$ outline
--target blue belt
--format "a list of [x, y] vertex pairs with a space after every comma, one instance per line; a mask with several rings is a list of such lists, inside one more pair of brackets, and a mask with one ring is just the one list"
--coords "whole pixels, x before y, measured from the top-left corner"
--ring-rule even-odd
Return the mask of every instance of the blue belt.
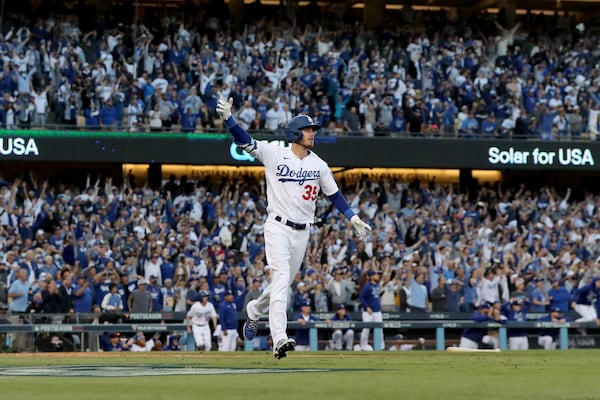
[[284, 220], [282, 217], [277, 215], [275, 218], [276, 221], [283, 223], [288, 226], [295, 230], [304, 230], [307, 228], [308, 224], [304, 223], [303, 224], [299, 223], [295, 223], [288, 220]]

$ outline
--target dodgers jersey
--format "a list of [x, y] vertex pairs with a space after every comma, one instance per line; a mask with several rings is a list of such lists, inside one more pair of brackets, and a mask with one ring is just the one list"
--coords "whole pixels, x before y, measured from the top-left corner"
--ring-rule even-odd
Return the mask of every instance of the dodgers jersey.
[[267, 186], [268, 212], [297, 223], [314, 223], [314, 218], [317, 198], [320, 190], [327, 196], [335, 194], [339, 189], [326, 162], [312, 151], [305, 157], [301, 159], [292, 152], [290, 147], [283, 147], [273, 144], [253, 140], [251, 144], [246, 146], [246, 150], [254, 157], [263, 163], [265, 167], [265, 174]]
[[207, 325], [210, 319], [217, 316], [216, 311], [212, 303], [209, 302], [205, 305], [199, 302], [195, 302], [190, 309], [186, 315], [191, 318], [191, 322], [193, 325], [202, 326]]

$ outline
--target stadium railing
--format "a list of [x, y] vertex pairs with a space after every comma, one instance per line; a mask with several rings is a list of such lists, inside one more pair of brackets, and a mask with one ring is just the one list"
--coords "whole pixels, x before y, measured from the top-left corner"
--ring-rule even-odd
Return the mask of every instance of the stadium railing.
[[[194, 132], [183, 132], [179, 125], [175, 125], [169, 128], [165, 128], [159, 131], [141, 130], [132, 130], [126, 127], [126, 123], [122, 129], [109, 129], [102, 127], [78, 126], [52, 123], [48, 123], [44, 126], [33, 126], [29, 127], [19, 126], [13, 130], [0, 130], [0, 136], [12, 134], [11, 132], [42, 132], [46, 131], [61, 132], [65, 136], [81, 133], [97, 134], [102, 133], [117, 136], [137, 135], [142, 134], [150, 135], [173, 134], [195, 135], [212, 134], [228, 134], [224, 128], [220, 127], [211, 128], [199, 127]], [[481, 135], [475, 135], [471, 137], [465, 137], [455, 132], [450, 133], [440, 132], [393, 132], [385, 130], [379, 130], [368, 136], [364, 131], [333, 131], [327, 128], [322, 128], [319, 132], [321, 136], [365, 138], [374, 137], [413, 138], [418, 137], [432, 139], [457, 139], [467, 141], [481, 139], [514, 140], [542, 140], [540, 135], [501, 135], [493, 137], [488, 137]], [[270, 130], [264, 129], [249, 129], [248, 132], [252, 135], [267, 136], [285, 138], [284, 129]], [[569, 138], [568, 141], [586, 142], [593, 141], [588, 134], [583, 134], [576, 138]]]
[[[386, 320], [382, 322], [342, 321], [329, 322], [324, 321], [310, 322], [302, 325], [294, 321], [288, 321], [289, 330], [302, 329], [309, 329], [309, 348], [314, 351], [319, 350], [319, 332], [337, 329], [354, 329], [356, 334], [365, 327], [373, 330], [373, 350], [385, 350], [381, 341], [383, 331], [398, 331], [423, 330], [435, 332], [435, 349], [439, 351], [445, 350], [447, 346], [446, 335], [448, 329], [454, 331], [476, 327], [497, 330], [500, 350], [508, 349], [508, 339], [507, 330], [511, 328], [524, 328], [536, 331], [550, 328], [559, 330], [558, 343], [560, 349], [565, 350], [569, 348], [569, 329], [575, 329], [597, 328], [596, 323], [580, 323], [570, 322], [560, 323], [536, 321], [510, 322], [506, 324], [492, 323], [479, 323], [468, 320], [428, 320], [406, 319], [402, 320]], [[86, 348], [85, 337], [84, 333], [97, 335], [116, 332], [123, 333], [143, 331], [153, 333], [186, 332], [186, 325], [180, 322], [161, 322], [157, 323], [152, 319], [131, 319], [125, 322], [93, 324], [89, 322], [89, 318], [82, 319], [82, 323], [77, 322], [63, 323], [59, 318], [47, 320], [51, 323], [28, 323], [22, 317], [19, 324], [0, 324], [0, 334], [6, 337], [6, 345], [10, 345], [11, 334], [20, 333], [31, 335], [56, 334], [61, 335], [77, 335], [82, 342], [78, 345], [83, 352]], [[244, 346], [244, 351], [251, 351], [255, 349], [256, 345], [253, 341], [245, 341]], [[268, 329], [268, 323], [264, 321], [259, 321], [259, 331], [264, 331]], [[141, 316], [152, 317], [151, 314]]]

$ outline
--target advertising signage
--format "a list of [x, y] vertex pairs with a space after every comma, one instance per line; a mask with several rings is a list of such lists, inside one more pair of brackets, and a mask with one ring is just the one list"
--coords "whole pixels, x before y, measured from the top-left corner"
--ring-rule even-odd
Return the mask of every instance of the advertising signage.
[[592, 150], [588, 147], [561, 146], [557, 148], [543, 149], [538, 146], [532, 147], [516, 146], [511, 146], [507, 148], [502, 148], [498, 146], [490, 146], [488, 149], [488, 160], [490, 164], [512, 166], [516, 165], [531, 166], [563, 166], [567, 167], [572, 166], [576, 167], [581, 166], [587, 166], [594, 167], [595, 161]]
[[[333, 167], [363, 167], [452, 168], [506, 170], [555, 170], [596, 171], [600, 162], [600, 144], [593, 142], [549, 142], [529, 140], [479, 140], [457, 139], [326, 137], [317, 137], [315, 151]], [[106, 132], [18, 131], [0, 131], [0, 161], [50, 161], [85, 162], [146, 163], [209, 165], [259, 165], [259, 161], [233, 143], [229, 134], [125, 133]], [[287, 146], [285, 140], [279, 135], [256, 137], [279, 146]]]

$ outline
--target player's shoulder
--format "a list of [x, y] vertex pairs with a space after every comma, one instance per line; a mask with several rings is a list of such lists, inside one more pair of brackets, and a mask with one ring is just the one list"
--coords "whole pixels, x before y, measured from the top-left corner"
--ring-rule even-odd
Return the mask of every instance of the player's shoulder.
[[274, 154], [279, 154], [285, 152], [287, 148], [282, 140], [269, 141], [262, 139], [254, 139], [255, 146], [259, 148], [263, 152], [267, 151]]
[[324, 160], [312, 149], [308, 151], [309, 155], [309, 157], [319, 160], [324, 162]]
[[324, 167], [328, 167], [328, 165], [326, 161], [322, 158], [315, 152], [312, 150], [310, 150], [309, 155], [309, 160], [313, 163], [320, 165]]

